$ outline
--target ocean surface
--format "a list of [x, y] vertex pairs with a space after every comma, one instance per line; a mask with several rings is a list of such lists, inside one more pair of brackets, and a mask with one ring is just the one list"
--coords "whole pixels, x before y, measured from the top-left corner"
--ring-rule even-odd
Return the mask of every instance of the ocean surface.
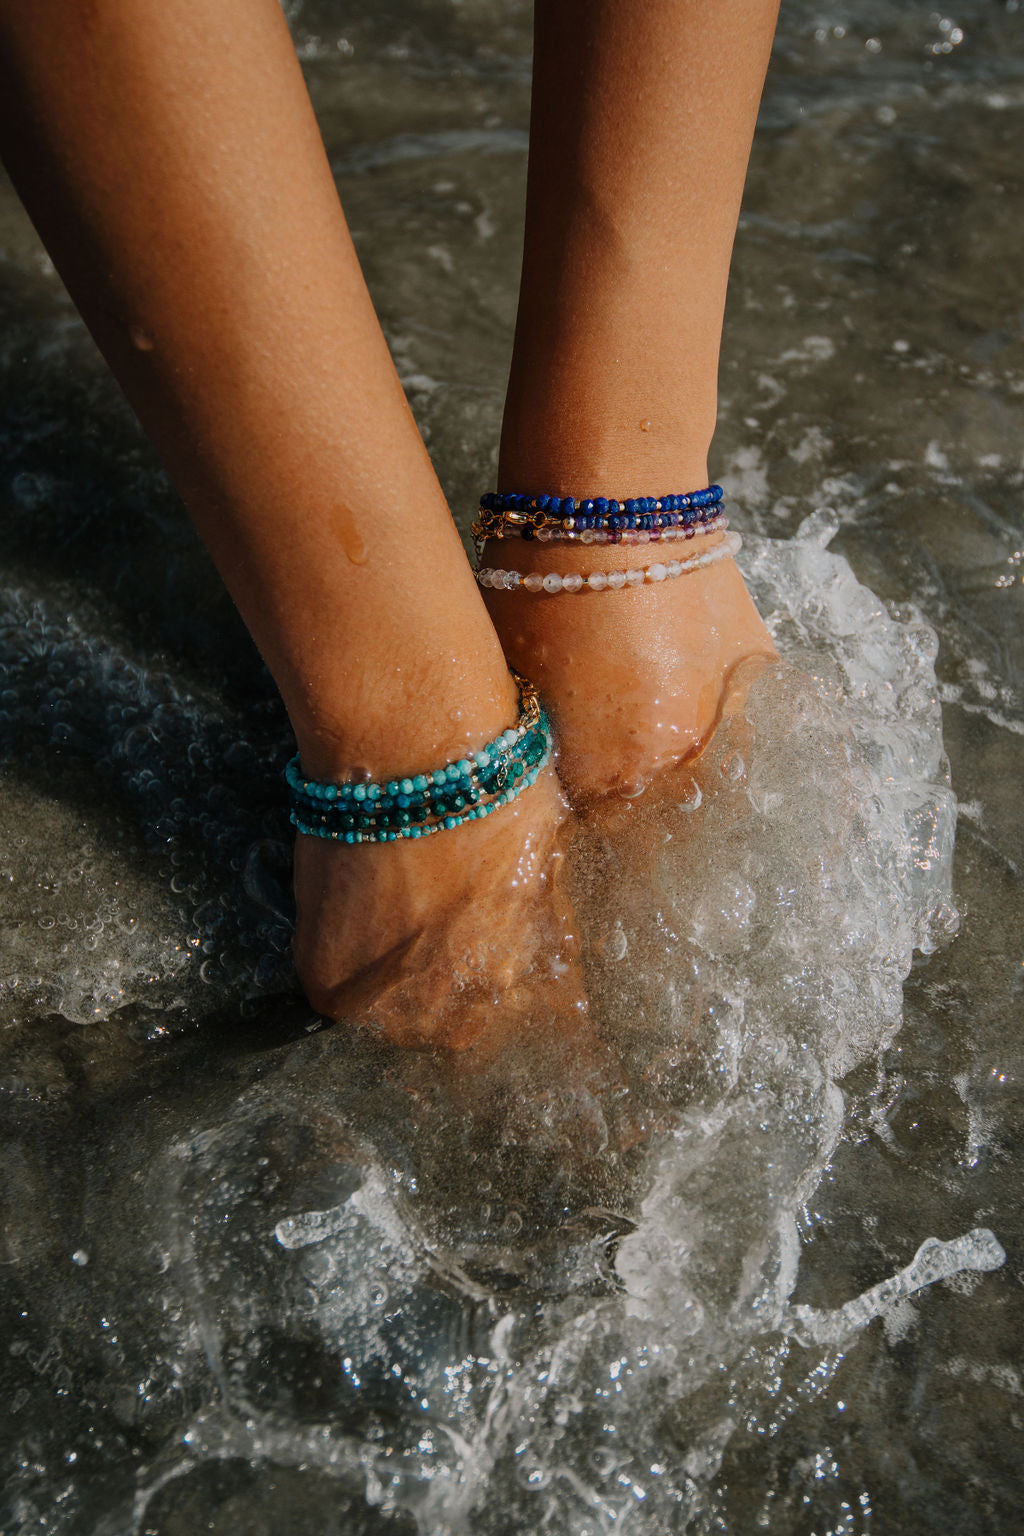
[[[195, 535], [7, 184], [0, 182], [0, 1524], [2, 1536], [538, 1536], [749, 1536], [1011, 1536], [1024, 1506], [1022, 1176], [1024, 486], [1024, 12], [1015, 0], [966, 0], [948, 14], [911, 0], [784, 4], [736, 247], [713, 464], [746, 542], [741, 560], [782, 654], [710, 743], [672, 804], [634, 803], [621, 828], [581, 834], [570, 854], [597, 1051], [573, 1057], [539, 1025], [519, 1049], [478, 1070], [323, 1023], [297, 993], [288, 952], [289, 841], [278, 774], [290, 750], [283, 710]], [[404, 384], [463, 530], [494, 464], [515, 303], [528, 120], [530, 7], [515, 0], [311, 0], [287, 7], [349, 221]]]

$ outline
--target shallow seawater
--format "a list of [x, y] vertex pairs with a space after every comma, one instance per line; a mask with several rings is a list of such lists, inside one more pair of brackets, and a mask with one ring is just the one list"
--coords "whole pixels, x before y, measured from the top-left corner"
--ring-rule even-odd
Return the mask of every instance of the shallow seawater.
[[[737, 245], [715, 463], [747, 541], [741, 560], [783, 659], [747, 677], [702, 757], [572, 840], [568, 861], [591, 1012], [572, 1036], [541, 1019], [485, 1064], [398, 1051], [314, 1017], [295, 991], [288, 953], [288, 843], [276, 776], [290, 748], [280, 707], [194, 536], [7, 189], [0, 186], [0, 902], [2, 1531], [147, 1536], [183, 1533], [537, 1533], [990, 1533], [1016, 1530], [1021, 1499], [1021, 864], [1022, 275], [1013, 221], [1024, 101], [1024, 14], [978, 0], [949, 15], [912, 3], [785, 6]], [[529, 78], [528, 8], [421, 0], [360, 6], [289, 6], [341, 192], [401, 373], [463, 527], [491, 467], [513, 316]]]

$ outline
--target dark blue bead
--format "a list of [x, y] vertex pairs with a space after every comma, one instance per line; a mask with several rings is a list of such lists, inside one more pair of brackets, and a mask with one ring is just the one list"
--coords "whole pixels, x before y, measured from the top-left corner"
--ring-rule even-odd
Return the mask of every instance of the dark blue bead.
[[563, 516], [573, 516], [576, 509], [575, 499], [571, 496], [563, 498], [561, 505], [561, 512]]
[[628, 519], [627, 526], [631, 529], [635, 529], [637, 526], [637, 518], [635, 515], [631, 515]]
[[584, 499], [580, 505], [580, 510], [585, 516], [593, 513], [595, 509], [595, 505], [593, 499]]
[[618, 513], [620, 510], [620, 505], [618, 501], [613, 499], [608, 499], [608, 510], [612, 513]]
[[609, 503], [607, 498], [599, 497], [594, 499], [593, 505], [595, 512], [602, 515], [607, 513], [609, 509]]
[[551, 499], [548, 495], [541, 495], [535, 498], [538, 509], [546, 511], [549, 507]]
[[627, 514], [633, 514], [641, 509], [637, 498], [629, 498], [623, 504], [623, 508]]

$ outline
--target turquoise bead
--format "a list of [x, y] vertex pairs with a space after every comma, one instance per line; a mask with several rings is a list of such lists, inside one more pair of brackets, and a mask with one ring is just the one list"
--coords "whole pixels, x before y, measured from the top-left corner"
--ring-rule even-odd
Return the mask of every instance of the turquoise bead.
[[[298, 753], [286, 765], [285, 774], [292, 798], [290, 821], [302, 834], [349, 844], [392, 842], [400, 837], [420, 839], [486, 817], [513, 800], [536, 779], [541, 768], [549, 761], [551, 743], [547, 718], [543, 713], [529, 726], [522, 722], [498, 735], [486, 747], [435, 771], [381, 783], [322, 783], [304, 778]], [[500, 792], [494, 781], [504, 780]]]

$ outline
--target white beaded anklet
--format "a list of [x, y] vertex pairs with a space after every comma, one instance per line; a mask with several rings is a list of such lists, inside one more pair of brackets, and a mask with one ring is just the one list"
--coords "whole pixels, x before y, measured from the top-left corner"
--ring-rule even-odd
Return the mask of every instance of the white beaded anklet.
[[478, 583], [485, 588], [513, 590], [521, 587], [534, 594], [545, 593], [615, 590], [670, 580], [734, 556], [743, 545], [739, 533], [728, 532], [722, 542], [708, 551], [683, 561], [657, 562], [646, 567], [561, 575], [551, 572], [543, 575], [536, 572], [525, 575], [519, 572], [492, 568], [479, 569], [475, 573]]

